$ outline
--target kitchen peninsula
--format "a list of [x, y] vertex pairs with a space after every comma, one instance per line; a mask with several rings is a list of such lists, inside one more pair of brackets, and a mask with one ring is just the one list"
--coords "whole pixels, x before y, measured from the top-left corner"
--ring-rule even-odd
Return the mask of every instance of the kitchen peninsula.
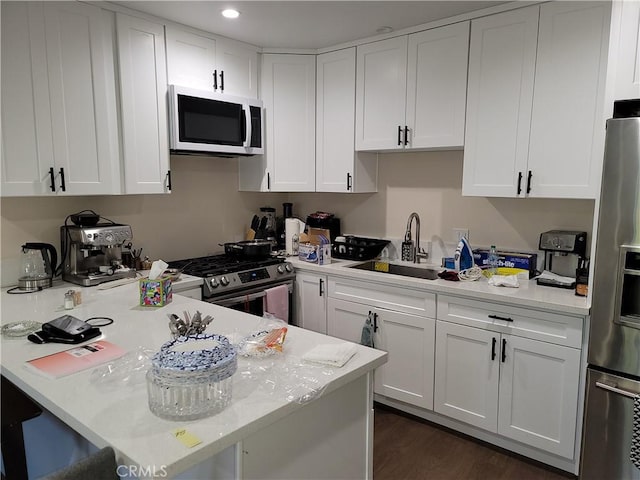
[[[53, 380], [25, 367], [25, 361], [71, 348], [62, 344], [35, 345], [22, 337], [17, 339], [2, 338], [2, 374], [53, 415], [90, 443], [92, 449], [113, 446], [119, 465], [142, 477], [197, 478], [372, 478], [373, 402], [373, 371], [386, 361], [386, 352], [359, 346], [355, 355], [341, 368], [313, 366], [302, 361], [300, 357], [317, 345], [343, 341], [290, 326], [282, 355], [248, 361], [241, 357], [234, 379], [232, 403], [219, 414], [198, 421], [172, 422], [155, 417], [148, 408], [144, 376], [126, 381], [119, 377], [100, 377], [100, 367]], [[258, 330], [263, 319], [178, 295], [165, 308], [138, 307], [138, 292], [136, 283], [110, 289], [82, 288], [82, 303], [71, 310], [63, 310], [63, 296], [69, 285], [61, 282], [38, 293], [13, 295], [2, 292], [2, 324], [26, 320], [45, 322], [67, 313], [83, 320], [96, 316], [113, 318], [114, 324], [102, 327], [103, 339], [132, 352], [147, 349], [157, 351], [170, 337], [167, 314], [200, 311], [215, 318], [206, 331], [240, 339]], [[176, 439], [174, 432], [182, 428], [202, 442], [189, 448]], [[312, 400], [306, 402], [300, 386], [308, 387]]]

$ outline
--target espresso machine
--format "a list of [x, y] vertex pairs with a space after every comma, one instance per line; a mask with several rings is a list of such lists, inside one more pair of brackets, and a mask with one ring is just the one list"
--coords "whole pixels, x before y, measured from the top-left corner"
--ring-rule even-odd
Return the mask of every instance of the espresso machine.
[[544, 270], [561, 277], [572, 278], [572, 282], [551, 278], [538, 278], [536, 284], [571, 289], [575, 288], [576, 271], [585, 264], [587, 232], [579, 231], [551, 230], [540, 234], [539, 248], [545, 253]]
[[62, 279], [69, 282], [84, 286], [93, 286], [109, 281], [127, 278], [135, 278], [136, 274], [135, 269], [123, 265], [122, 258], [123, 245], [128, 244], [133, 238], [132, 230], [129, 225], [110, 223], [91, 225], [65, 225], [60, 228], [63, 260], [62, 267]]

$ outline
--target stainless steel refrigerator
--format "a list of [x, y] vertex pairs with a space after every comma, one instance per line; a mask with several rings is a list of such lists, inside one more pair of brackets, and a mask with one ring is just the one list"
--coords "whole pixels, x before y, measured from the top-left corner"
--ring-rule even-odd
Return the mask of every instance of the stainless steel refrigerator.
[[634, 416], [634, 401], [640, 394], [640, 99], [615, 102], [613, 118], [607, 121], [606, 139], [593, 282], [588, 361], [586, 403], [580, 471], [580, 479], [640, 479], [640, 470], [630, 458], [632, 448], [640, 448], [640, 415]]

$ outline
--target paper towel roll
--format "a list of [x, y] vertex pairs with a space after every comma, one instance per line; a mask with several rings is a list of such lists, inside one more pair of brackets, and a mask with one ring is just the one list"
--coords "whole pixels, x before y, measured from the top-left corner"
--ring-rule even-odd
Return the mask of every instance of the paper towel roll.
[[294, 235], [297, 239], [300, 233], [301, 221], [295, 218], [285, 218], [285, 246], [286, 254], [290, 256], [298, 253], [294, 251]]

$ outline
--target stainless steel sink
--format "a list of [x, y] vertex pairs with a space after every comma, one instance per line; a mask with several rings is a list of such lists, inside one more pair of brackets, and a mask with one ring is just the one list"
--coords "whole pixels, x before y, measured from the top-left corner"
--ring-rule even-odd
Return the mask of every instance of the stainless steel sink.
[[413, 267], [404, 265], [390, 264], [372, 261], [365, 262], [353, 265], [347, 268], [353, 268], [357, 269], [404, 276], [432, 280], [438, 279], [439, 270], [428, 268]]

